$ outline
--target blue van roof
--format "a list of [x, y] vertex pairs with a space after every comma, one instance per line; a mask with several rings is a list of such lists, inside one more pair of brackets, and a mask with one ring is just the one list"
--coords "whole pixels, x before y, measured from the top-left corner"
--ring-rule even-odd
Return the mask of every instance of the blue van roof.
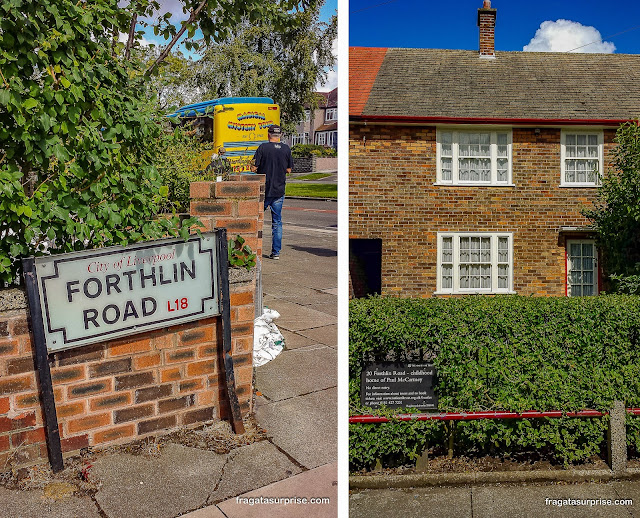
[[266, 97], [227, 97], [225, 98], [215, 99], [183, 106], [177, 109], [175, 113], [168, 116], [171, 117], [181, 117], [196, 116], [200, 114], [204, 114], [207, 108], [218, 105], [251, 103], [260, 104], [274, 104], [273, 99]]

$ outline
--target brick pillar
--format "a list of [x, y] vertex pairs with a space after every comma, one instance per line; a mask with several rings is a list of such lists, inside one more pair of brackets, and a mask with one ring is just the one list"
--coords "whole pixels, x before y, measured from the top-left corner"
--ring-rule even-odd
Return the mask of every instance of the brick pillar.
[[484, 8], [478, 9], [478, 20], [477, 24], [479, 28], [479, 51], [480, 57], [491, 58], [495, 58], [495, 39], [496, 9], [492, 9], [490, 0], [484, 0], [483, 7]]
[[[229, 240], [240, 234], [256, 254], [259, 261], [262, 254], [262, 233], [264, 217], [264, 205], [265, 175], [232, 175], [229, 181], [219, 182], [192, 182], [190, 188], [190, 214], [199, 218], [205, 226], [204, 231], [212, 230], [217, 227], [226, 227]], [[255, 303], [256, 269], [247, 277], [247, 271], [243, 269], [231, 269], [230, 274], [230, 291], [232, 334], [232, 354], [235, 366], [236, 389], [243, 413], [252, 411], [253, 377], [252, 355], [253, 351], [253, 330], [255, 314]]]
[[204, 231], [212, 230], [217, 227], [225, 227], [230, 239], [240, 234], [256, 254], [261, 258], [262, 252], [262, 231], [264, 216], [263, 204], [264, 200], [265, 175], [231, 175], [230, 181], [218, 182], [192, 182], [190, 189], [190, 214], [199, 218], [205, 226]]

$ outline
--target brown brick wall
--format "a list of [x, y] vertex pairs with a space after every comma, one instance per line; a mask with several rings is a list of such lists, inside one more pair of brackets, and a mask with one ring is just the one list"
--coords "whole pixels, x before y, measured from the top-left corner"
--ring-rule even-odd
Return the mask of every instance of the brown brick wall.
[[[221, 367], [222, 338], [220, 317], [214, 317], [109, 342], [87, 346], [51, 355], [51, 371], [63, 452], [72, 452], [88, 446], [96, 446], [129, 441], [178, 426], [195, 424], [216, 418], [229, 418], [225, 377]], [[0, 312], [0, 470], [48, 459], [27, 308]], [[232, 334], [232, 355], [236, 364], [235, 375], [238, 398], [243, 414], [250, 410], [252, 390], [252, 355], [255, 279], [230, 285]], [[225, 208], [224, 220], [252, 220], [253, 234], [244, 237], [260, 250], [263, 212], [261, 208], [263, 185], [254, 178], [246, 181], [236, 179], [232, 188], [198, 184], [191, 188], [210, 204], [219, 204]], [[213, 227], [220, 226], [216, 209], [198, 214]]]
[[[597, 194], [594, 188], [560, 188], [560, 129], [542, 129], [537, 136], [533, 128], [513, 129], [513, 187], [453, 186], [436, 185], [436, 127], [368, 126], [351, 125], [350, 134], [349, 199], [350, 211], [349, 232], [351, 238], [382, 238], [382, 294], [429, 297], [436, 289], [437, 231], [513, 231], [514, 257], [514, 289], [518, 294], [556, 296], [565, 295], [565, 258], [564, 237], [558, 232], [561, 226], [584, 226], [588, 222], [580, 214], [581, 207], [590, 205]], [[605, 171], [610, 165], [609, 152], [615, 130], [604, 130]]]

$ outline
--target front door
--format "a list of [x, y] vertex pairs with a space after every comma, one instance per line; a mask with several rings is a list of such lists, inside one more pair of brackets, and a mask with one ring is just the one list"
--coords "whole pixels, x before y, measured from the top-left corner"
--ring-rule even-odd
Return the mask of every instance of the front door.
[[567, 240], [567, 296], [585, 296], [598, 295], [597, 255], [595, 241], [591, 239], [583, 239], [579, 240]]

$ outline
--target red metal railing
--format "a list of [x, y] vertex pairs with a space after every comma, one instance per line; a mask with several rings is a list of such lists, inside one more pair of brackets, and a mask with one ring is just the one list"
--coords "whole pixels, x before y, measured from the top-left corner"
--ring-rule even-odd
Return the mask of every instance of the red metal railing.
[[[464, 421], [484, 419], [511, 419], [552, 418], [568, 417], [574, 418], [600, 417], [609, 413], [592, 410], [583, 410], [575, 412], [549, 411], [527, 411], [519, 413], [517, 412], [495, 411], [469, 412], [452, 412], [421, 414], [399, 414], [391, 417], [368, 415], [358, 415], [349, 417], [349, 423], [364, 423], [371, 424], [388, 422], [392, 420], [407, 421], [424, 421], [429, 420], [452, 421]], [[627, 412], [633, 415], [640, 415], [640, 408], [627, 408]]]

